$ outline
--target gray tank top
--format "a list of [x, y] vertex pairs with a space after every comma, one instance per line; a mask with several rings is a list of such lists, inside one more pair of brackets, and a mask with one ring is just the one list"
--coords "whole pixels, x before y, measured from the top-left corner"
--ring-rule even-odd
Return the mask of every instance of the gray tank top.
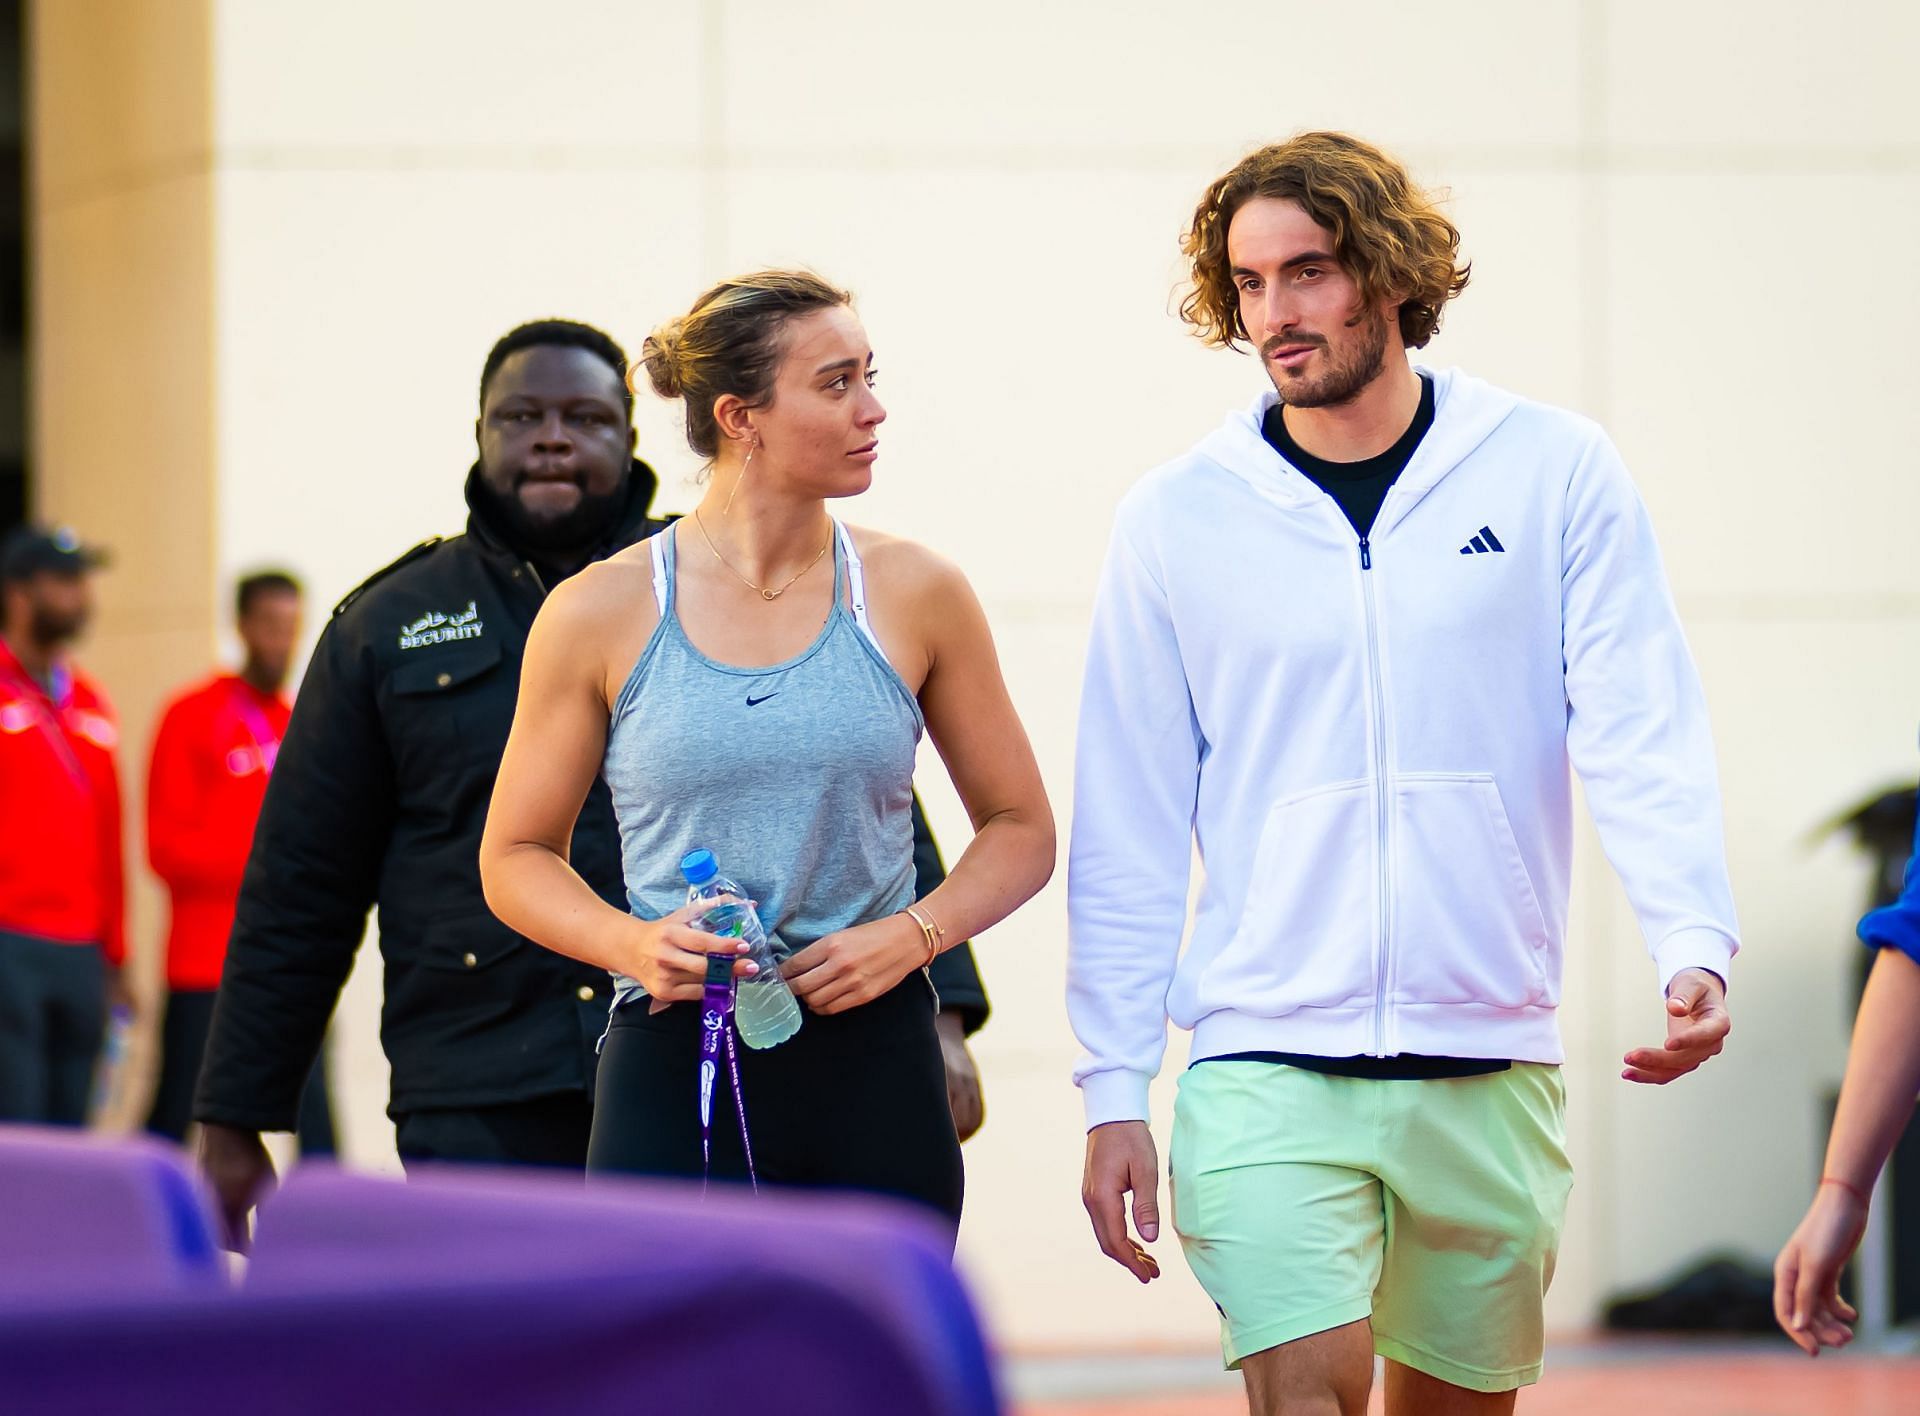
[[[613, 708], [602, 771], [616, 808], [629, 908], [639, 918], [659, 919], [684, 905], [686, 888], [678, 863], [693, 848], [712, 850], [723, 874], [748, 889], [775, 947], [785, 955], [831, 933], [895, 913], [914, 900], [912, 777], [924, 721], [915, 697], [884, 655], [867, 621], [862, 565], [850, 534], [834, 521], [834, 604], [823, 629], [808, 649], [784, 663], [747, 669], [710, 660], [689, 641], [676, 614], [676, 541], [671, 527], [652, 538], [653, 586], [661, 617]], [[616, 973], [613, 1007], [646, 994], [638, 981]]]

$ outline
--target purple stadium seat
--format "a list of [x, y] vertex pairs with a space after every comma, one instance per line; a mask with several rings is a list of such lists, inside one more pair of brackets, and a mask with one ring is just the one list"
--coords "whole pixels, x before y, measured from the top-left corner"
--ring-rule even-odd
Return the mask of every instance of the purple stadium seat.
[[238, 1293], [159, 1302], [106, 1300], [84, 1313], [29, 1315], [0, 1323], [0, 1369], [11, 1413], [110, 1409], [136, 1391], [142, 1411], [200, 1411], [226, 1405], [298, 1415], [355, 1411], [469, 1416], [513, 1412], [761, 1413], [789, 1416], [990, 1416], [1000, 1410], [974, 1312], [946, 1260], [943, 1238], [915, 1213], [876, 1201], [743, 1196], [636, 1182], [580, 1183], [524, 1173], [448, 1171], [403, 1184], [305, 1166], [265, 1212], [247, 1282]]
[[79, 1131], [0, 1125], [0, 1316], [23, 1307], [96, 1300], [104, 1290], [165, 1292], [223, 1286], [225, 1270], [215, 1244], [207, 1201], [178, 1149], [147, 1137], [98, 1138]]

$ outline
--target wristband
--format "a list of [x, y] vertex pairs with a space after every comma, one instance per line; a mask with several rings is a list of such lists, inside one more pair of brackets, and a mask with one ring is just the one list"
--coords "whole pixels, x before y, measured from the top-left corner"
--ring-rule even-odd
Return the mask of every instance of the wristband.
[[1823, 1176], [1820, 1182], [1820, 1186], [1832, 1185], [1843, 1189], [1853, 1196], [1863, 1208], [1870, 1208], [1870, 1198], [1861, 1192], [1856, 1186], [1845, 1180], [1834, 1176]]

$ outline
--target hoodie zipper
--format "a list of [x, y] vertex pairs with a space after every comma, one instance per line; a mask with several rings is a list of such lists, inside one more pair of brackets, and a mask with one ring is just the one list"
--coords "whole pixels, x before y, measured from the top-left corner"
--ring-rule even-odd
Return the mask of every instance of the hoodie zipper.
[[1389, 872], [1391, 803], [1389, 799], [1385, 704], [1380, 662], [1378, 621], [1370, 540], [1362, 535], [1358, 544], [1366, 624], [1377, 820], [1376, 847], [1378, 862], [1378, 918], [1379, 946], [1375, 995], [1375, 1022], [1373, 1055], [1386, 1056], [1385, 1010], [1392, 921], [1390, 879]]

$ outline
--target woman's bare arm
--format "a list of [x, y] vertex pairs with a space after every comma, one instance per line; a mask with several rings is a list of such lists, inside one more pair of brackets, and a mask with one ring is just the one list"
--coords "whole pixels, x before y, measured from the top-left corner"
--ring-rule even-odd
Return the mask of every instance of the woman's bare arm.
[[1782, 1328], [1811, 1356], [1823, 1345], [1837, 1347], [1851, 1340], [1856, 1311], [1838, 1294], [1839, 1277], [1863, 1237], [1867, 1216], [1867, 1201], [1887, 1160], [1913, 1115], [1916, 1095], [1920, 1095], [1920, 964], [1897, 948], [1883, 947], [1878, 952], [1859, 1008], [1821, 1183], [1807, 1212], [1775, 1262], [1775, 1311]]
[[[917, 905], [941, 927], [948, 945], [976, 936], [1004, 919], [1046, 885], [1055, 865], [1056, 840], [1053, 819], [1036, 760], [1005, 684], [986, 617], [973, 590], [957, 567], [918, 546], [894, 541], [876, 561], [875, 584], [888, 594], [883, 639], [910, 679], [919, 676], [918, 699], [928, 727], [976, 831], [944, 882]], [[910, 919], [895, 916], [834, 935], [795, 956], [785, 968], [797, 994], [815, 1011], [835, 1012], [870, 1001], [927, 960], [920, 930]]]
[[[488, 905], [508, 926], [554, 951], [636, 978], [658, 1001], [683, 1001], [698, 998], [708, 953], [720, 942], [687, 926], [685, 909], [658, 921], [641, 921], [603, 901], [569, 864], [568, 853], [576, 821], [604, 757], [609, 718], [606, 696], [609, 626], [620, 624], [633, 573], [627, 567], [591, 567], [554, 590], [537, 617], [527, 644], [514, 723], [502, 761], [480, 850], [481, 879]], [[744, 961], [736, 967], [743, 976], [754, 969]]]
[[929, 732], [976, 832], [942, 884], [921, 902], [955, 940], [971, 937], [999, 923], [1046, 885], [1054, 869], [1057, 844], [1053, 816], [1031, 745], [1009, 694], [985, 614], [974, 591], [957, 567], [935, 560], [919, 602], [931, 655], [919, 699]]

